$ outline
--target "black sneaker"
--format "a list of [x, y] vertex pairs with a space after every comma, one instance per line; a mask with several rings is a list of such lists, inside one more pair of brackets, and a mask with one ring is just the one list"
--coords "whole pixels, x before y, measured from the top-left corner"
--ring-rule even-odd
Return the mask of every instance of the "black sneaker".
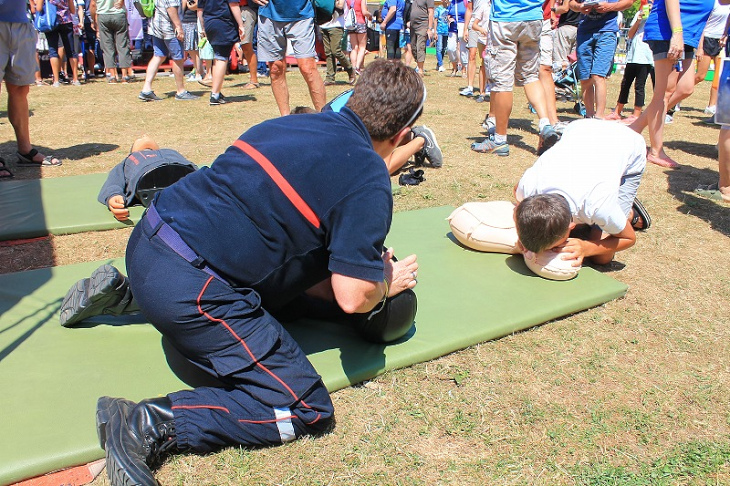
[[159, 97], [152, 91], [149, 92], [141, 92], [138, 96], [139, 99], [146, 102], [155, 101], [160, 101], [163, 99]]
[[424, 125], [425, 126], [416, 126], [411, 129], [414, 136], [421, 137], [425, 140], [424, 145], [420, 151], [431, 164], [435, 168], [441, 167], [443, 163], [443, 158], [441, 150], [436, 140], [435, 135], [431, 129]]
[[211, 106], [220, 105], [228, 103], [228, 101], [222, 93], [219, 93], [217, 97], [216, 97], [212, 95], [210, 97], [209, 103]]
[[79, 281], [69, 290], [62, 303], [60, 310], [60, 324], [69, 327], [90, 317], [103, 314], [107, 308], [117, 306], [126, 296], [128, 289], [128, 279], [120, 273], [118, 269], [108, 264], [104, 264], [93, 272], [90, 277]]
[[201, 98], [198, 96], [193, 94], [186, 90], [181, 93], [176, 94], [175, 97], [176, 100], [195, 100]]

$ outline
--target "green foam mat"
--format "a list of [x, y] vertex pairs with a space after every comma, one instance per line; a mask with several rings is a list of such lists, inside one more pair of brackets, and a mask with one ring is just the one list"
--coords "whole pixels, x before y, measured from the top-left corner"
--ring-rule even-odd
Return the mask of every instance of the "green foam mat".
[[39, 237], [51, 234], [59, 235], [118, 228], [122, 228], [138, 220], [142, 212], [142, 207], [130, 208], [130, 222], [124, 223], [117, 221], [103, 204], [98, 203], [97, 196], [107, 177], [106, 173], [33, 180], [5, 181], [0, 185], [0, 241]]
[[[76, 280], [89, 275], [102, 261], [61, 267], [0, 275], [0, 437], [0, 484], [6, 484], [60, 468], [85, 463], [104, 456], [96, 440], [94, 412], [97, 398], [102, 395], [121, 396], [135, 400], [159, 395], [201, 383], [200, 377], [184, 366], [154, 328], [137, 318], [101, 317], [76, 329], [65, 329], [58, 324], [58, 309], [65, 292]], [[627, 286], [590, 268], [583, 268], [576, 279], [564, 282], [543, 280], [526, 269], [521, 257], [476, 252], [459, 246], [450, 234], [446, 218], [454, 208], [442, 207], [395, 214], [389, 244], [400, 258], [415, 252], [419, 257], [418, 312], [413, 333], [397, 344], [386, 346], [364, 343], [347, 327], [325, 322], [303, 321], [286, 326], [300, 343], [331, 391], [374, 377], [386, 370], [426, 361], [480, 342], [493, 339], [607, 302], [625, 294]], [[110, 261], [124, 269], [122, 259]]]

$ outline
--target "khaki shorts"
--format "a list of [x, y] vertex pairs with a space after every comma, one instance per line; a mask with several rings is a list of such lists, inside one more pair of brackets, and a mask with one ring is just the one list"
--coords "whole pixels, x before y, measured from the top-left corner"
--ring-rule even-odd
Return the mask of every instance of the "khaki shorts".
[[553, 51], [554, 47], [553, 42], [554, 37], [553, 36], [554, 33], [551, 27], [551, 20], [543, 20], [542, 30], [539, 43], [540, 47], [540, 59], [539, 64], [542, 66], [552, 66], [553, 62]]
[[254, 9], [248, 6], [241, 6], [241, 14], [243, 22], [244, 28], [244, 35], [241, 44], [249, 44], [253, 42], [254, 32], [255, 31], [258, 19], [257, 13], [257, 9]]
[[494, 85], [492, 91], [499, 92], [512, 91], [514, 86], [522, 86], [539, 80], [539, 42], [543, 20], [523, 22], [496, 22], [490, 20], [490, 32], [492, 45], [489, 49], [487, 56], [489, 60]]
[[421, 63], [425, 62], [426, 54], [426, 49], [427, 31], [419, 32], [411, 31], [411, 42], [413, 53], [417, 63]]
[[315, 28], [314, 19], [310, 18], [289, 22], [275, 21], [259, 15], [258, 32], [258, 49], [257, 56], [259, 61], [266, 62], [273, 62], [285, 59], [287, 48], [287, 41], [291, 42], [292, 54], [296, 59], [311, 58], [316, 58], [315, 41]]
[[25, 86], [33, 84], [35, 80], [35, 73], [37, 69], [36, 56], [36, 44], [37, 40], [35, 28], [28, 22], [19, 23], [5, 22], [0, 22], [0, 81], [4, 80], [11, 85], [20, 86]]
[[568, 61], [568, 56], [576, 49], [577, 30], [577, 26], [567, 25], [563, 25], [556, 29], [554, 33], [553, 54], [554, 62], [560, 62], [566, 65], [570, 64]]

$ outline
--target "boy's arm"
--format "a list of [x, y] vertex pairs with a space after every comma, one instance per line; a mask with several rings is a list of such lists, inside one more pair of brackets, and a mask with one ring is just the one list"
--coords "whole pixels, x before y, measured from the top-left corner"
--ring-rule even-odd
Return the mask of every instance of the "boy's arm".
[[577, 260], [575, 266], [581, 265], [584, 258], [591, 257], [612, 256], [617, 252], [627, 249], [634, 245], [636, 241], [636, 234], [629, 220], [622, 231], [616, 234], [612, 234], [605, 238], [598, 237], [597, 239], [585, 240], [574, 238], [570, 238], [562, 245], [553, 249], [559, 251], [565, 255], [564, 260]]
[[[125, 207], [124, 200], [125, 186], [126, 188], [124, 173], [124, 161], [113, 168], [101, 189], [97, 198], [100, 203], [106, 205], [118, 220], [124, 220], [128, 218], [128, 212]], [[121, 213], [126, 212], [126, 215]], [[120, 213], [118, 217], [118, 212]]]

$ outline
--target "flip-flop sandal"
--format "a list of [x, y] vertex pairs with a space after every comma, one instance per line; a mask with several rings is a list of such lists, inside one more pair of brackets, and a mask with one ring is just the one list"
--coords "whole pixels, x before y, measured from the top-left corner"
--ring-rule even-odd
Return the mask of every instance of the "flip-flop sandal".
[[695, 189], [694, 192], [696, 195], [717, 201], [724, 201], [721, 191], [719, 189], [719, 183], [715, 183], [705, 186], [700, 186]]
[[254, 83], [248, 82], [250, 83], [246, 83], [242, 88], [242, 89], [247, 90], [258, 89], [260, 88], [260, 84], [258, 83]]
[[[651, 218], [642, 203], [635, 197], [632, 207], [633, 211], [633, 216], [631, 222], [632, 227], [636, 230], [647, 230], [651, 225]], [[637, 227], [640, 217], [643, 222], [643, 226]]]
[[54, 166], [58, 166], [62, 165], [62, 161], [53, 156], [49, 155], [45, 157], [42, 161], [35, 161], [34, 158], [39, 152], [35, 149], [33, 149], [27, 154], [22, 154], [19, 152], [17, 152], [19, 166], [31, 167]]
[[4, 159], [0, 157], [0, 180], [5, 179], [10, 179], [14, 177], [13, 173], [8, 168]]

